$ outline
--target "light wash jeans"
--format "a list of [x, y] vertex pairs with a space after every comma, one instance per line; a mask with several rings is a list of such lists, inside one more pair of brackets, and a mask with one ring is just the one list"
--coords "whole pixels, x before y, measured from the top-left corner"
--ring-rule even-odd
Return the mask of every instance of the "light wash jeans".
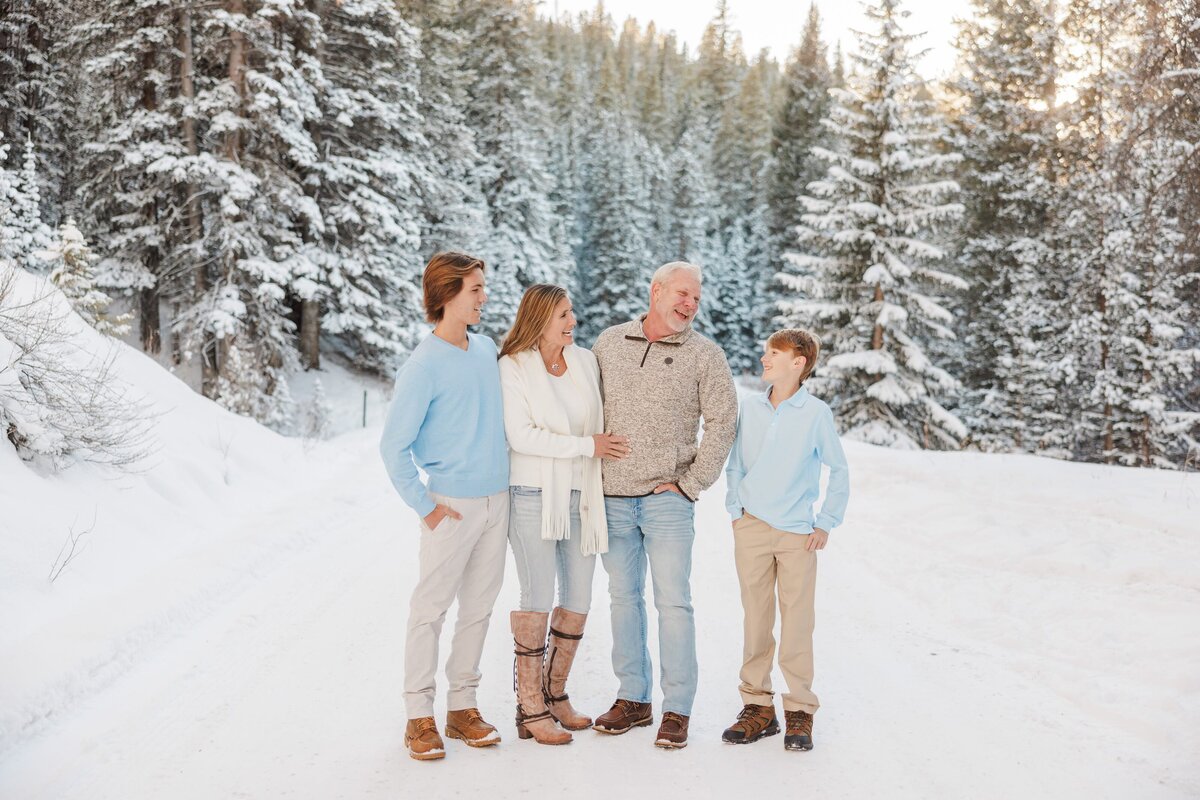
[[610, 549], [601, 557], [609, 577], [613, 642], [612, 665], [620, 684], [617, 697], [636, 702], [651, 702], [652, 686], [651, 663], [647, 643], [647, 615], [644, 594], [646, 567], [649, 563], [658, 622], [663, 710], [690, 716], [698, 679], [695, 626], [690, 591], [690, 577], [694, 529], [694, 504], [678, 493], [668, 491], [641, 497], [605, 497]]
[[596, 556], [583, 556], [581, 549], [580, 491], [572, 490], [570, 504], [570, 540], [546, 540], [541, 538], [542, 520], [541, 488], [510, 486], [509, 540], [512, 546], [520, 587], [520, 611], [550, 612], [553, 606], [557, 573], [559, 606], [576, 613], [587, 614], [590, 608]]

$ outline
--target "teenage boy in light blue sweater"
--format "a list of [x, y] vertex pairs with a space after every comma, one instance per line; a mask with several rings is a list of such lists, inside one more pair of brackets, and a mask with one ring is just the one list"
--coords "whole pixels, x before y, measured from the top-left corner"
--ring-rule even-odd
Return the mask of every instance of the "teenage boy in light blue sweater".
[[[486, 297], [483, 261], [460, 253], [439, 253], [431, 259], [423, 275], [425, 315], [435, 326], [400, 369], [380, 448], [391, 480], [404, 501], [421, 517], [418, 579], [410, 604], [405, 651], [404, 693], [408, 720], [404, 741], [413, 759], [440, 760], [446, 753], [433, 716], [439, 636], [450, 603], [458, 599], [457, 622], [446, 669], [448, 685], [446, 734], [477, 748], [499, 743], [497, 730], [481, 718], [476, 701], [481, 654], [493, 607], [503, 582], [508, 526], [508, 455], [504, 427], [497, 349], [489, 337], [468, 333], [467, 326], [479, 323]], [[428, 475], [428, 487], [421, 482], [418, 467]]]
[[[842, 522], [849, 495], [849, 469], [829, 407], [802, 386], [816, 365], [820, 341], [804, 330], [788, 329], [775, 332], [766, 342], [762, 359], [764, 380], [771, 384], [766, 392], [747, 397], [742, 403], [736, 439], [727, 466], [727, 507], [733, 519], [735, 561], [744, 612], [744, 645], [740, 692], [744, 706], [735, 723], [723, 733], [724, 742], [745, 744], [779, 732], [771, 690], [776, 592], [781, 616], [779, 664], [790, 690], [783, 697], [786, 722], [785, 747], [789, 750], [812, 749], [812, 724], [819, 700], [812, 691], [814, 606], [817, 552], [825, 547], [831, 529]], [[812, 508], [819, 495], [822, 463], [831, 469], [826, 496], [819, 513]]]

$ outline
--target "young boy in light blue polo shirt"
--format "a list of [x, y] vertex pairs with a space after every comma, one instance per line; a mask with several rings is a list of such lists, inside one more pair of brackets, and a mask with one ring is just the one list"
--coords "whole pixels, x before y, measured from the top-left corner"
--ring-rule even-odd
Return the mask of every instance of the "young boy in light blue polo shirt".
[[[825, 547], [831, 529], [842, 522], [850, 492], [848, 467], [829, 406], [803, 388], [817, 361], [820, 345], [813, 335], [797, 328], [778, 331], [767, 340], [761, 360], [768, 391], [742, 400], [737, 435], [727, 466], [727, 507], [733, 519], [735, 560], [744, 612], [744, 650], [739, 691], [744, 705], [735, 723], [722, 734], [724, 742], [745, 744], [779, 732], [771, 690], [776, 592], [781, 616], [779, 664], [789, 687], [783, 698], [786, 723], [785, 746], [787, 750], [811, 750], [813, 715], [820, 704], [812, 691], [814, 608], [817, 551]], [[819, 495], [822, 463], [831, 469], [826, 496], [819, 512], [813, 513]]]

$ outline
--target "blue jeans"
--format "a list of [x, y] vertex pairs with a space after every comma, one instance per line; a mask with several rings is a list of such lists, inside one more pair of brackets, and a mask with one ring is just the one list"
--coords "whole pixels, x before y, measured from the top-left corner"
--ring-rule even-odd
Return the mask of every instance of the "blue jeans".
[[542, 520], [541, 488], [510, 486], [509, 540], [512, 546], [520, 587], [520, 611], [550, 612], [554, 601], [556, 573], [558, 581], [559, 605], [569, 611], [587, 615], [590, 607], [596, 556], [584, 556], [581, 550], [580, 491], [572, 490], [570, 505], [570, 540], [546, 540], [541, 538]]
[[678, 493], [668, 491], [641, 497], [605, 497], [610, 549], [601, 557], [609, 577], [613, 643], [612, 664], [620, 684], [617, 697], [636, 702], [651, 702], [652, 685], [651, 664], [647, 644], [647, 615], [644, 595], [646, 568], [649, 563], [658, 622], [663, 710], [690, 716], [697, 685], [696, 633], [690, 591], [691, 556], [694, 537], [694, 504]]

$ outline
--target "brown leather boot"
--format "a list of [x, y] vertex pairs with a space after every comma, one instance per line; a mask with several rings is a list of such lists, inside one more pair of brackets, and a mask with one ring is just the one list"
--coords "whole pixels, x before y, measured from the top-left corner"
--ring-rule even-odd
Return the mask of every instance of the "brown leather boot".
[[542, 688], [542, 669], [546, 646], [548, 612], [512, 611], [510, 617], [515, 647], [514, 688], [517, 698], [516, 722], [517, 732], [520, 739], [534, 738], [539, 744], [558, 745], [570, 743], [573, 738], [571, 734], [558, 727], [546, 706]]
[[617, 735], [625, 733], [635, 727], [648, 726], [653, 722], [652, 703], [640, 703], [624, 699], [618, 698], [608, 712], [604, 713], [596, 719], [593, 729], [602, 733]]
[[543, 670], [543, 690], [548, 709], [552, 717], [564, 728], [571, 731], [586, 729], [592, 725], [593, 719], [573, 709], [565, 689], [568, 676], [582, 636], [587, 615], [569, 611], [557, 606], [553, 611], [550, 623], [548, 651]]
[[737, 721], [723, 732], [722, 740], [728, 743], [741, 744], [754, 742], [766, 736], [778, 734], [780, 729], [774, 707], [754, 704], [747, 704], [738, 715]]
[[474, 708], [448, 711], [446, 723], [446, 735], [451, 738], [462, 740], [472, 747], [485, 747], [498, 744], [501, 739], [495, 727], [483, 719], [478, 709]]
[[404, 738], [405, 745], [411, 758], [418, 760], [435, 760], [444, 758], [445, 752], [443, 740], [438, 732], [435, 721], [433, 717], [421, 717], [407, 720]]
[[681, 749], [687, 746], [689, 717], [673, 712], [664, 712], [662, 720], [656, 738], [655, 745], [661, 748], [670, 749]]

